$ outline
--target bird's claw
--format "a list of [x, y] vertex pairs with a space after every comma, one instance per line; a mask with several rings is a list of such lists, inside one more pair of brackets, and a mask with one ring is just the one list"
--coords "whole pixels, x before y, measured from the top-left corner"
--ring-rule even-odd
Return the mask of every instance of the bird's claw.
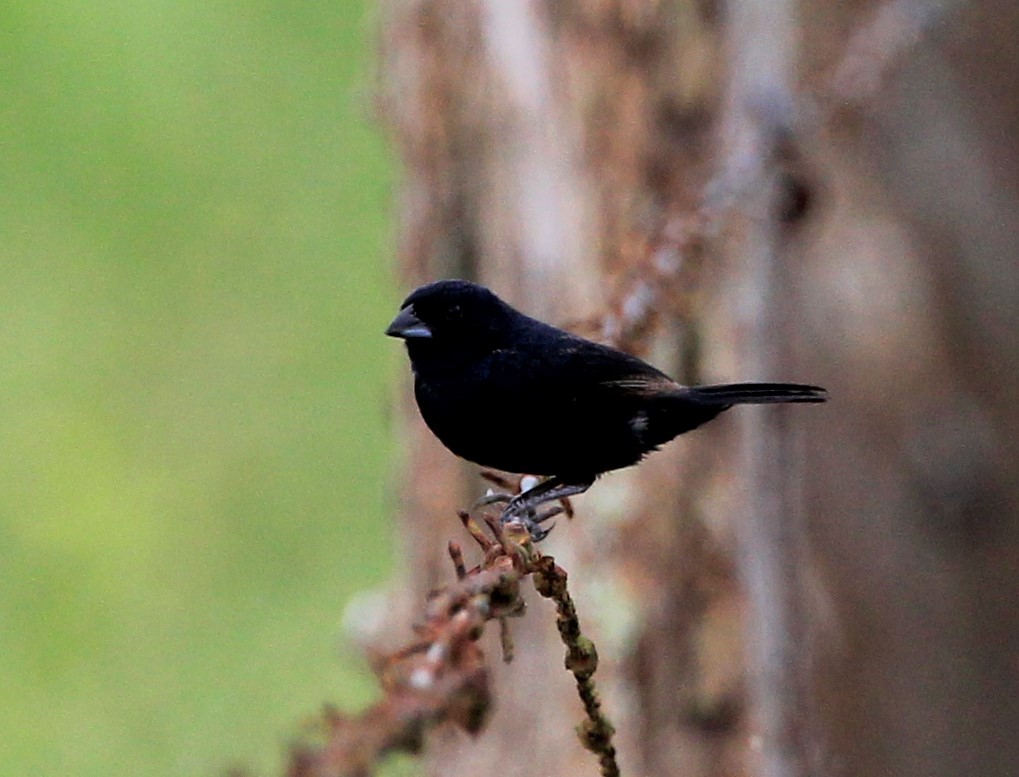
[[536, 518], [529, 515], [516, 515], [512, 514], [508, 515], [504, 513], [500, 518], [500, 524], [505, 525], [509, 523], [516, 523], [523, 527], [527, 532], [532, 542], [536, 543], [541, 541], [547, 537], [554, 527], [556, 523], [553, 523], [546, 528], [541, 524], [551, 516], [543, 516]]
[[556, 506], [539, 514], [536, 509], [523, 506], [513, 497], [504, 493], [492, 493], [481, 498], [474, 504], [475, 508], [483, 507], [495, 504], [506, 504], [499, 518], [500, 523], [504, 525], [512, 521], [519, 521], [528, 532], [533, 542], [538, 542], [546, 538], [554, 527], [554, 523], [546, 528], [541, 525], [552, 518], [564, 512], [562, 506]]
[[510, 495], [503, 493], [490, 493], [475, 502], [473, 507], [477, 508], [487, 506], [493, 504], [509, 503], [513, 501]]
[[525, 526], [530, 534], [532, 542], [536, 543], [545, 539], [555, 526], [555, 522], [546, 528], [543, 528], [535, 522], [525, 522]]
[[518, 505], [514, 504], [513, 500], [509, 500], [509, 503], [500, 517], [500, 523], [505, 524], [511, 521], [519, 521], [528, 532], [533, 542], [539, 542], [547, 537], [554, 527], [554, 522], [546, 528], [541, 525], [563, 512], [563, 507], [556, 506], [540, 514], [533, 508], [520, 510]]

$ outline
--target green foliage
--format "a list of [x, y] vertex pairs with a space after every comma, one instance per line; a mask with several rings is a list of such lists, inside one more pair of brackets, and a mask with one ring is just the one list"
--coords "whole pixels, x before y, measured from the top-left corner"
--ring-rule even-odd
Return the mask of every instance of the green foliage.
[[44, 3], [0, 2], [0, 271], [0, 699], [0, 775], [202, 775], [239, 762], [271, 774], [298, 719], [329, 700], [360, 704], [371, 688], [355, 652], [342, 652], [339, 622], [347, 596], [383, 581], [390, 564], [384, 508], [388, 347], [381, 334], [391, 312], [386, 216], [389, 162], [370, 115], [372, 22], [362, 2], [167, 2], [54, 0]]

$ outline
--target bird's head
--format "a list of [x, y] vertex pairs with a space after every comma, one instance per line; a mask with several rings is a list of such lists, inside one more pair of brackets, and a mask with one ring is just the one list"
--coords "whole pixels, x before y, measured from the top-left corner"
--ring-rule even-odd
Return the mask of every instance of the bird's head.
[[405, 299], [397, 316], [386, 330], [387, 335], [405, 340], [410, 357], [416, 369], [427, 367], [426, 361], [442, 362], [447, 369], [453, 363], [466, 362], [498, 347], [512, 327], [513, 320], [520, 315], [485, 287], [464, 280], [441, 280], [418, 288]]

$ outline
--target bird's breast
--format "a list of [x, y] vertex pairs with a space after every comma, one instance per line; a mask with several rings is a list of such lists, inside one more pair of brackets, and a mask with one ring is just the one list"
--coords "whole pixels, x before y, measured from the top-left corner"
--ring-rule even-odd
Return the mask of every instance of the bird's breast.
[[511, 472], [550, 475], [573, 474], [586, 477], [633, 464], [657, 445], [657, 414], [625, 403], [610, 402], [548, 382], [500, 380], [497, 371], [474, 371], [469, 374], [425, 380], [419, 375], [414, 388], [421, 415], [432, 432], [456, 455], [481, 465]]

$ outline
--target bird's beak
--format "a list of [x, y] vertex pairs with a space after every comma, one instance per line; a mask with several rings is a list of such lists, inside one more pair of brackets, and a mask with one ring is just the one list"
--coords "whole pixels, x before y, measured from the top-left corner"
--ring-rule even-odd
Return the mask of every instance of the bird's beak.
[[408, 306], [402, 309], [384, 333], [389, 336], [405, 339], [424, 339], [432, 337], [432, 331], [412, 311], [412, 307]]

